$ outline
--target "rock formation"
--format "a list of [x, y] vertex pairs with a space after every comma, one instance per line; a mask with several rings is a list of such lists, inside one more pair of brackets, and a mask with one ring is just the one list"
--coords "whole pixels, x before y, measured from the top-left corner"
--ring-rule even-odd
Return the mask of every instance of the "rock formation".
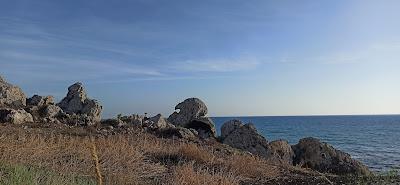
[[200, 99], [196, 98], [189, 98], [175, 106], [175, 110], [179, 110], [179, 112], [175, 112], [169, 116], [168, 121], [172, 123], [172, 124], [176, 126], [180, 126], [186, 128], [190, 128], [194, 129], [198, 132], [200, 137], [205, 138], [212, 137], [216, 137], [216, 132], [214, 124], [210, 118], [206, 117], [208, 111], [206, 105]]
[[8, 83], [0, 76], [0, 108], [9, 108], [18, 109], [23, 108], [26, 104], [26, 97], [22, 90], [18, 87]]
[[221, 136], [222, 138], [226, 138], [229, 134], [238, 128], [239, 128], [244, 125], [243, 124], [240, 120], [233, 119], [235, 120], [231, 120], [223, 124], [221, 128]]
[[45, 96], [45, 97], [37, 95], [34, 95], [34, 96], [28, 99], [27, 100], [27, 105], [25, 109], [28, 112], [33, 116], [35, 122], [57, 122], [59, 121], [55, 118], [62, 112], [60, 107], [56, 106], [54, 102], [54, 98], [51, 96]]
[[15, 109], [0, 109], [0, 122], [3, 123], [21, 124], [25, 123], [29, 123], [33, 122], [33, 118], [32, 115], [27, 112], [23, 109], [13, 110]]
[[283, 140], [277, 140], [269, 143], [267, 148], [267, 152], [266, 159], [270, 161], [277, 164], [284, 164], [293, 165], [294, 152], [288, 142], [289, 141]]
[[322, 142], [318, 139], [309, 137], [309, 138], [300, 139], [299, 143], [293, 146], [293, 149], [295, 153], [294, 164], [309, 168], [316, 170], [320, 172], [328, 173], [332, 173], [341, 175], [348, 174], [368, 175], [371, 173], [368, 168], [358, 161], [351, 158], [352, 157], [348, 154], [339, 150], [334, 149], [333, 147], [326, 143]]
[[93, 100], [88, 98], [84, 88], [81, 83], [76, 83], [68, 88], [68, 94], [61, 102], [57, 104], [64, 112], [63, 119], [71, 124], [86, 125], [92, 125], [96, 123], [101, 121], [101, 117], [102, 107], [98, 102], [99, 101]]
[[229, 121], [225, 123], [222, 127], [224, 128], [224, 134], [223, 143], [235, 148], [241, 149], [260, 156], [264, 157], [268, 157], [268, 141], [261, 135], [257, 131], [253, 124], [250, 123], [243, 125], [240, 121], [236, 120], [234, 121]]

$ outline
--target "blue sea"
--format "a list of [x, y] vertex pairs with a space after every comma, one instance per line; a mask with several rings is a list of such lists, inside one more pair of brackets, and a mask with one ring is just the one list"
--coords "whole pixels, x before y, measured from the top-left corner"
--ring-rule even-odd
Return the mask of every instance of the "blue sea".
[[302, 138], [312, 136], [330, 144], [338, 149], [348, 153], [354, 158], [361, 161], [374, 171], [384, 171], [396, 169], [400, 169], [400, 115], [376, 115], [372, 116], [277, 116], [255, 117], [214, 117], [213, 119], [217, 127], [219, 133], [223, 123], [232, 119], [237, 119], [241, 120], [245, 123], [252, 122], [261, 134], [266, 137], [268, 141], [283, 139], [288, 140], [290, 144], [296, 144]]

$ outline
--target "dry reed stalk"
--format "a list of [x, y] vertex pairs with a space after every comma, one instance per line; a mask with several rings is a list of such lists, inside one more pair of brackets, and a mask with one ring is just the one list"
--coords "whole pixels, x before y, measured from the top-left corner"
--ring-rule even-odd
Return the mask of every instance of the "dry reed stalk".
[[101, 172], [99, 161], [99, 158], [97, 154], [97, 150], [95, 142], [93, 137], [91, 137], [90, 140], [91, 141], [92, 157], [95, 164], [96, 175], [97, 177], [98, 183], [99, 185], [103, 185], [103, 182]]

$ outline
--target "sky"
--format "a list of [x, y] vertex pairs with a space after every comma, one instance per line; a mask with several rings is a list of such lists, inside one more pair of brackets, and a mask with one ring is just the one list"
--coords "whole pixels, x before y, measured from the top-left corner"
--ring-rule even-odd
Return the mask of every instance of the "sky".
[[66, 95], [68, 86], [78, 81], [83, 83], [90, 97], [99, 100], [104, 108], [103, 117], [111, 117], [117, 114], [148, 113], [152, 114], [161, 113], [166, 116], [172, 113], [176, 104], [190, 97], [198, 97], [207, 104], [210, 116], [316, 115], [357, 114], [400, 114], [400, 10], [400, 0], [337, 0], [333, 1], [307, 0], [300, 1], [294, 0], [204, 0], [200, 1], [184, 0], [34, 0], [0, 0], [0, 74], [10, 82], [21, 87], [27, 95], [53, 95], [59, 101]]

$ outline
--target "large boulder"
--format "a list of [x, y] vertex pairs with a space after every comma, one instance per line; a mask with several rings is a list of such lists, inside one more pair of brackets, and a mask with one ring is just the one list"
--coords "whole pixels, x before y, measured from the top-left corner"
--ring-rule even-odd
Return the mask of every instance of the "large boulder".
[[[267, 157], [268, 153], [268, 142], [263, 136], [259, 134], [253, 124], [249, 123], [248, 124], [242, 125], [242, 124], [232, 131], [224, 138], [223, 139], [223, 143], [235, 148], [241, 149], [249, 152], [263, 157]], [[228, 122], [225, 124], [232, 124], [232, 122]]]
[[81, 125], [92, 125], [96, 123], [101, 121], [101, 117], [102, 107], [98, 101], [94, 100], [88, 98], [85, 90], [81, 83], [78, 82], [72, 85], [68, 88], [68, 92], [66, 97], [59, 103], [57, 105], [63, 110], [66, 115], [63, 115], [64, 119], [69, 119], [70, 117], [72, 122]]
[[198, 132], [198, 136], [201, 138], [207, 138], [214, 137], [214, 138], [217, 136], [215, 126], [213, 125], [215, 125], [211, 118], [205, 117], [200, 117], [202, 118], [197, 118], [193, 119], [190, 123], [185, 126], [188, 128], [190, 128], [195, 130]]
[[197, 98], [190, 98], [188, 99], [187, 99], [175, 106], [175, 110], [179, 110], [179, 112], [175, 112], [169, 116], [168, 121], [177, 126], [187, 127], [185, 126], [190, 123], [193, 119], [198, 118], [205, 117], [208, 111], [206, 106], [204, 102]]
[[277, 140], [269, 143], [267, 148], [268, 150], [267, 157], [266, 155], [267, 160], [273, 163], [280, 164], [294, 165], [293, 164], [294, 152], [292, 149], [291, 145], [285, 140]]
[[18, 87], [8, 83], [0, 76], [0, 108], [11, 108], [16, 109], [23, 108], [26, 104], [26, 97], [22, 90]]
[[199, 136], [203, 138], [216, 137], [216, 132], [215, 125], [210, 118], [206, 117], [208, 110], [204, 102], [197, 98], [189, 98], [175, 106], [175, 110], [179, 110], [170, 115], [167, 120], [174, 125], [177, 126], [196, 130], [199, 134]]
[[33, 121], [33, 119], [32, 115], [27, 112], [23, 109], [13, 110], [15, 109], [0, 109], [0, 122], [3, 123], [21, 124], [28, 123], [32, 123]]
[[331, 173], [340, 175], [349, 174], [363, 175], [367, 175], [371, 174], [368, 168], [360, 162], [356, 160], [352, 159], [350, 155], [334, 148], [328, 144], [320, 141], [319, 139], [309, 137], [309, 138], [300, 139], [299, 143], [293, 146], [293, 149], [295, 153], [294, 164], [304, 167], [310, 168], [320, 172], [327, 173]]
[[229, 134], [238, 128], [239, 128], [244, 125], [243, 124], [240, 120], [234, 119], [232, 120], [231, 120], [223, 124], [221, 128], [221, 136], [222, 138], [226, 138]]

